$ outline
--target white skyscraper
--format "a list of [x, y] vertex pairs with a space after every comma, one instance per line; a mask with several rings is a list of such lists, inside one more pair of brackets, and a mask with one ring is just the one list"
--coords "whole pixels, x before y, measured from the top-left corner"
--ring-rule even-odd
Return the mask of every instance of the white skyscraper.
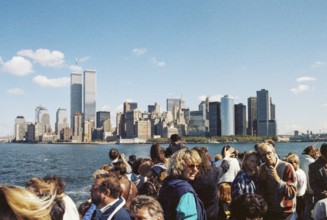
[[89, 121], [93, 123], [93, 127], [96, 127], [96, 71], [94, 70], [85, 70], [84, 73], [84, 103], [83, 101], [84, 106], [83, 111], [84, 109], [84, 121]]
[[15, 131], [14, 129], [15, 135], [15, 140], [18, 141], [23, 141], [25, 136], [26, 130], [25, 120], [23, 116], [17, 116], [15, 120]]
[[226, 136], [235, 135], [235, 125], [234, 104], [234, 100], [231, 96], [225, 95], [225, 96], [221, 98], [221, 134], [222, 136]]
[[71, 85], [70, 104], [70, 124], [72, 129], [74, 126], [74, 114], [77, 112], [82, 113], [82, 94], [83, 96], [82, 89], [82, 74], [76, 73], [71, 73]]
[[40, 124], [39, 130], [35, 132], [37, 133], [41, 135], [41, 134], [45, 133], [49, 133], [51, 132], [50, 117], [49, 113], [47, 108], [40, 106], [38, 106], [35, 110], [35, 123]]
[[57, 110], [56, 117], [56, 127], [55, 125], [56, 134], [59, 135], [61, 130], [67, 127], [69, 127], [68, 121], [68, 117], [67, 110], [68, 109], [60, 108]]

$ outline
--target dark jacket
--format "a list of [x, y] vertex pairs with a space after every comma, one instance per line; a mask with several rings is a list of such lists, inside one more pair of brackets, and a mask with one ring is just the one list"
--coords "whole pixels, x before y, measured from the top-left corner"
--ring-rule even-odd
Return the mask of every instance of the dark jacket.
[[176, 219], [177, 211], [176, 213], [176, 208], [182, 196], [187, 193], [193, 193], [195, 198], [196, 205], [197, 211], [197, 215], [199, 220], [203, 220], [207, 219], [203, 204], [202, 203], [198, 196], [191, 185], [185, 180], [179, 179], [175, 179], [171, 177], [167, 177], [164, 181], [160, 190], [158, 200], [162, 206], [164, 212], [165, 218], [166, 219], [172, 220]]
[[315, 202], [316, 202], [321, 199], [326, 198], [326, 195], [322, 192], [327, 191], [327, 174], [324, 168], [325, 163], [323, 159], [321, 157], [316, 161], [314, 162], [309, 165], [309, 182], [312, 189], [314, 193], [314, 198]]
[[123, 198], [119, 198], [119, 200], [110, 207], [103, 213], [102, 212], [101, 216], [95, 216], [95, 220], [129, 220], [131, 219], [129, 214], [125, 208], [124, 209], [125, 201]]

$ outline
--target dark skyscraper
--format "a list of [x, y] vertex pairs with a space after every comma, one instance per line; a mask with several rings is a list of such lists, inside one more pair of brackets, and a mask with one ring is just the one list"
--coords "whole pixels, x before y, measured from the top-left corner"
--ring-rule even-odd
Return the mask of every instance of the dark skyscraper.
[[71, 128], [74, 128], [74, 116], [76, 112], [82, 113], [82, 74], [76, 73], [71, 73], [71, 77], [70, 94], [70, 124]]
[[97, 128], [102, 128], [105, 126], [103, 125], [106, 120], [110, 120], [110, 112], [108, 111], [99, 111], [95, 114], [97, 115], [96, 119], [97, 117]]
[[241, 103], [240, 104], [236, 104], [234, 110], [235, 108], [235, 135], [246, 135], [246, 106]]
[[252, 136], [256, 136], [257, 134], [257, 98], [255, 97], [249, 97], [248, 100], [248, 123], [247, 134]]
[[220, 110], [220, 102], [209, 102], [209, 136], [213, 137], [214, 136], [221, 136], [221, 127]]
[[126, 112], [132, 111], [136, 109], [138, 108], [136, 107], [138, 107], [136, 102], [124, 102], [123, 107], [124, 114], [126, 114]]

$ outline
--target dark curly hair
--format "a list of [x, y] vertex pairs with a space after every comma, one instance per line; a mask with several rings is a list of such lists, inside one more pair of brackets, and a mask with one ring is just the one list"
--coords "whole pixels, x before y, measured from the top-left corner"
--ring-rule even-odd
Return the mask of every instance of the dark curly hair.
[[236, 199], [232, 201], [231, 208], [231, 215], [233, 219], [241, 220], [245, 220], [247, 218], [259, 218], [264, 216], [267, 211], [267, 204], [263, 197], [257, 194], [243, 194]]

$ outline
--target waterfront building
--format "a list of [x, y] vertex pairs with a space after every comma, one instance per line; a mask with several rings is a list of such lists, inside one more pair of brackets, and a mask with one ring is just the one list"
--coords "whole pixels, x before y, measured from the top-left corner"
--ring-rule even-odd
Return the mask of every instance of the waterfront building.
[[72, 142], [82, 142], [83, 140], [83, 118], [81, 113], [77, 112], [75, 112], [73, 120], [73, 133]]
[[14, 132], [15, 136], [15, 140], [19, 142], [20, 141], [24, 141], [25, 139], [25, 135], [27, 130], [26, 127], [25, 118], [22, 116], [17, 116], [15, 120], [15, 127]]
[[167, 111], [169, 111], [173, 112], [174, 108], [174, 107], [179, 108], [180, 104], [181, 106], [181, 108], [185, 108], [185, 101], [181, 99], [173, 99], [169, 98], [171, 99], [167, 99]]
[[61, 130], [67, 127], [69, 127], [68, 120], [68, 118], [67, 109], [61, 108], [59, 108], [56, 113], [56, 120], [55, 127], [55, 131], [58, 137], [60, 137], [60, 134]]
[[220, 109], [220, 102], [209, 102], [209, 136], [213, 137], [216, 136], [221, 136], [221, 126]]
[[67, 142], [71, 140], [73, 135], [73, 129], [68, 127], [66, 127], [60, 130], [60, 139], [61, 141], [65, 141]]
[[236, 103], [234, 107], [235, 109], [235, 135], [242, 135], [240, 136], [246, 135], [246, 106], [241, 103], [237, 104]]
[[[111, 131], [111, 123], [110, 112], [108, 111], [99, 111], [95, 114], [97, 115], [96, 119], [97, 117], [97, 128], [103, 128], [103, 130], [107, 132], [107, 131]], [[105, 125], [106, 123], [106, 127]]]
[[142, 112], [140, 110], [136, 109], [134, 109], [134, 110], [126, 112], [125, 115], [126, 133], [126, 138], [134, 138], [135, 136], [135, 123], [141, 119], [142, 119]]
[[126, 137], [125, 120], [125, 115], [122, 113], [120, 112], [116, 114], [116, 132], [117, 136], [121, 136], [119, 137], [124, 138]]
[[92, 126], [94, 125], [93, 121], [84, 121], [84, 125], [83, 132], [84, 130], [83, 137], [83, 142], [90, 143], [88, 142], [92, 142], [92, 132], [94, 127]]
[[221, 98], [221, 113], [221, 135], [224, 136], [228, 136], [235, 135], [235, 128], [234, 109], [234, 100], [231, 96], [225, 95], [225, 96]]
[[74, 126], [74, 114], [77, 112], [82, 113], [82, 95], [83, 97], [82, 88], [82, 84], [83, 86], [82, 79], [82, 74], [76, 73], [71, 73], [70, 88], [70, 127], [73, 128]]
[[[272, 99], [269, 95], [269, 91], [264, 89], [257, 91], [257, 136], [277, 136], [277, 129], [276, 120], [271, 118], [273, 117], [271, 116], [275, 117], [275, 106], [272, 103]], [[271, 113], [271, 109], [272, 105], [273, 105], [273, 116]]]
[[141, 139], [147, 139], [151, 138], [151, 122], [148, 120], [139, 120], [135, 122], [135, 137]]
[[33, 123], [29, 123], [31, 124], [28, 124], [27, 128], [26, 141], [29, 142], [35, 142], [35, 125]]
[[173, 134], [178, 134], [178, 129], [173, 126], [174, 125], [171, 125], [163, 127], [162, 137], [167, 138], [171, 138], [169, 137]]
[[41, 106], [37, 106], [35, 110], [35, 123], [39, 123], [41, 124], [39, 130], [35, 130], [38, 132], [38, 135], [42, 135], [44, 133], [49, 133], [51, 132], [50, 117], [49, 113], [47, 108]]
[[205, 123], [206, 130], [208, 133], [209, 129], [209, 97], [207, 97], [206, 100], [201, 102], [199, 106], [199, 110], [203, 112], [203, 119], [205, 120], [204, 124]]
[[136, 102], [124, 102], [123, 104], [123, 108], [124, 114], [129, 111], [133, 111], [133, 110], [137, 109], [138, 106]]
[[248, 100], [248, 123], [247, 134], [252, 136], [256, 136], [257, 134], [257, 97], [249, 97]]
[[205, 112], [201, 110], [197, 111], [191, 111], [190, 114], [190, 121], [187, 127], [187, 134], [190, 136], [205, 136], [207, 135], [207, 131], [208, 129], [205, 117]]
[[84, 91], [83, 89], [84, 94], [83, 98], [84, 121], [89, 121], [87, 122], [92, 123], [92, 127], [96, 127], [96, 71], [94, 70], [85, 70], [84, 73]]

